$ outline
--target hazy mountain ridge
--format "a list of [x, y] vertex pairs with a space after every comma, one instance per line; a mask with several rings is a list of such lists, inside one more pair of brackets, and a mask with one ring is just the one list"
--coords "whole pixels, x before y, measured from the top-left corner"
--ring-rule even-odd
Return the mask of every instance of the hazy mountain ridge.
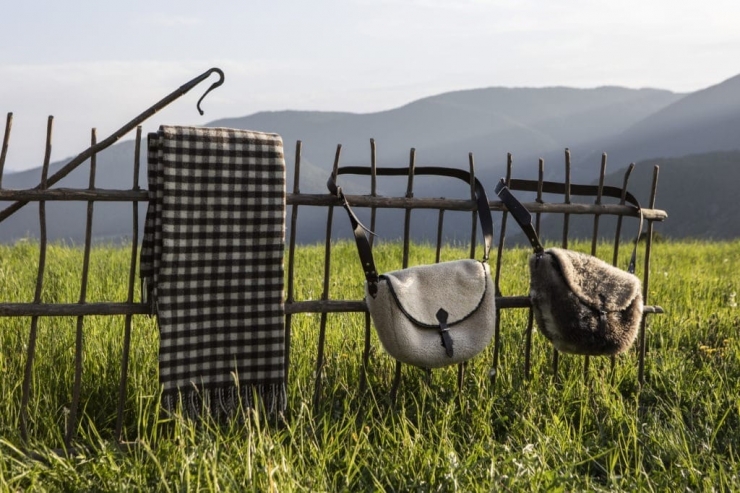
[[504, 168], [507, 151], [511, 152], [523, 162], [528, 160], [536, 162], [537, 157], [552, 151], [610, 137], [652, 113], [680, 99], [683, 95], [660, 90], [607, 87], [592, 89], [576, 89], [559, 87], [538, 89], [497, 87], [458, 91], [427, 97], [388, 111], [365, 114], [343, 113], [339, 114], [261, 113], [245, 117], [215, 121], [210, 125], [261, 129], [280, 133], [287, 144], [299, 139], [304, 142], [304, 157], [326, 169], [332, 165], [336, 145], [342, 143], [342, 164], [366, 164], [369, 160], [369, 138], [374, 137], [377, 143], [379, 164], [387, 166], [407, 165], [410, 147], [417, 149], [419, 159], [432, 163], [467, 167], [467, 154], [473, 151], [480, 170], [490, 170], [497, 176]]
[[[669, 217], [663, 222], [655, 222], [655, 231], [664, 237], [680, 239], [689, 238], [720, 240], [740, 237], [740, 204], [736, 199], [737, 188], [740, 183], [740, 151], [727, 151], [691, 155], [675, 158], [649, 159], [638, 163], [630, 176], [628, 188], [644, 207], [648, 206], [655, 166], [659, 167], [656, 201], [655, 208], [667, 211]], [[593, 231], [593, 218], [571, 215], [569, 232], [572, 237], [590, 238]], [[541, 235], [546, 240], [558, 242], [562, 236], [562, 218], [543, 216]], [[604, 217], [600, 222], [599, 236], [603, 238], [614, 238], [616, 220]], [[621, 169], [606, 175], [605, 180], [606, 185], [622, 186], [625, 170]], [[630, 238], [636, 235], [637, 219], [627, 218], [623, 227], [623, 235]], [[592, 199], [577, 198], [573, 201], [587, 202]]]
[[[369, 138], [376, 138], [379, 166], [407, 166], [411, 146], [417, 149], [417, 165], [442, 165], [468, 169], [468, 152], [474, 152], [477, 176], [490, 188], [505, 171], [506, 153], [513, 152], [515, 177], [534, 177], [539, 156], [545, 158], [548, 178], [558, 180], [563, 168], [563, 148], [570, 147], [573, 157], [573, 182], [591, 182], [598, 172], [601, 152], [609, 153], [609, 169], [621, 169], [630, 162], [664, 155], [665, 142], [681, 141], [669, 150], [684, 149], [686, 153], [740, 149], [740, 76], [687, 96], [657, 89], [629, 89], [609, 86], [592, 89], [551, 88], [489, 88], [458, 91], [427, 97], [390, 110], [365, 114], [342, 112], [288, 111], [262, 112], [243, 117], [217, 120], [208, 125], [278, 132], [285, 142], [288, 190], [292, 189], [296, 139], [303, 142], [300, 189], [304, 193], [325, 193], [325, 181], [331, 169], [337, 144], [343, 144], [340, 165], [368, 165], [370, 160]], [[103, 188], [129, 188], [133, 180], [134, 143], [129, 140], [115, 145], [98, 155], [97, 187]], [[49, 203], [49, 238], [79, 241], [84, 237], [84, 204]], [[94, 236], [112, 238], [131, 235], [131, 204], [95, 203]], [[0, 224], [0, 238], [5, 242], [38, 233], [38, 208], [31, 204]], [[300, 241], [321, 241], [324, 235], [326, 211], [320, 208], [301, 207], [298, 236]], [[5, 188], [31, 188], [38, 184], [40, 169], [5, 175]], [[417, 196], [451, 196], [451, 185], [443, 180], [418, 180]], [[86, 188], [89, 167], [86, 163], [56, 186]], [[405, 189], [405, 179], [380, 180], [378, 193], [389, 195]], [[342, 177], [343, 185], [353, 193], [369, 193], [368, 179]], [[461, 222], [447, 234], [465, 237], [468, 221]], [[675, 193], [667, 186], [660, 186], [659, 205]], [[142, 148], [141, 188], [146, 188], [145, 152]], [[700, 113], [701, 123], [694, 122], [691, 117], [697, 106], [710, 108]], [[642, 186], [645, 179], [634, 176], [629, 188]], [[397, 219], [391, 216], [386, 221], [393, 236]], [[422, 228], [417, 232], [420, 237], [434, 236]], [[146, 205], [139, 204], [141, 227]], [[459, 187], [459, 197], [467, 197], [465, 187]], [[67, 160], [52, 165], [52, 172], [64, 164]], [[673, 235], [669, 218], [665, 232]], [[683, 132], [693, 131], [691, 140], [684, 137]], [[672, 127], [662, 124], [667, 119], [675, 123]], [[684, 230], [676, 229], [678, 238]]]
[[[625, 164], [649, 157], [658, 158], [666, 158], [724, 150], [740, 149], [740, 74], [713, 86], [690, 94], [642, 119], [621, 133], [602, 143], [612, 159]], [[595, 159], [593, 154], [584, 158], [583, 162]]]

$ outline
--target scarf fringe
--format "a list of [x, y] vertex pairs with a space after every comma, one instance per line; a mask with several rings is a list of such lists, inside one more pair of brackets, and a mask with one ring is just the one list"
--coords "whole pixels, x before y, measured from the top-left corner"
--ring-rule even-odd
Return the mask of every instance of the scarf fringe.
[[266, 412], [268, 416], [280, 415], [285, 412], [287, 401], [285, 383], [259, 384], [235, 386], [231, 385], [220, 387], [203, 389], [195, 386], [187, 390], [175, 390], [166, 392], [162, 396], [162, 408], [169, 413], [181, 412], [184, 417], [193, 420], [201, 420], [207, 416], [218, 422], [229, 421], [240, 415], [241, 412], [255, 409]]

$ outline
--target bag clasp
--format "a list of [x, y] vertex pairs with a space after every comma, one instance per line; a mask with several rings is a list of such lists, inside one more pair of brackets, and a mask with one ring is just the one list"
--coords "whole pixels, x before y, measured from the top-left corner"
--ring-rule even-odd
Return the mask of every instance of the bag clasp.
[[448, 317], [448, 313], [444, 309], [440, 308], [436, 314], [436, 317], [440, 324], [440, 328], [441, 344], [445, 349], [446, 355], [451, 358], [453, 355], [453, 342], [451, 337], [449, 333], [449, 328], [447, 324]]

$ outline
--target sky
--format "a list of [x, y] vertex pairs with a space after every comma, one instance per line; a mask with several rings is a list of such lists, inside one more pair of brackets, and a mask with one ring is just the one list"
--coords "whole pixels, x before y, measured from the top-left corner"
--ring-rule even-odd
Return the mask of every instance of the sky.
[[224, 70], [227, 82], [203, 100], [204, 116], [199, 116], [194, 105], [214, 76], [144, 123], [145, 133], [163, 124], [200, 125], [221, 118], [245, 116], [259, 111], [306, 110], [373, 112], [394, 108], [423, 97], [454, 90], [497, 86], [516, 87], [570, 86], [587, 88], [608, 85], [660, 88], [682, 93], [703, 89], [740, 73], [740, 3], [736, 0], [558, 0], [263, 0], [91, 1], [25, 0], [5, 3], [0, 18], [0, 128], [5, 128], [5, 114], [14, 113], [5, 170], [17, 171], [42, 165], [48, 115], [54, 115], [52, 161], [64, 160], [86, 149], [94, 126], [100, 141], [169, 93], [214, 65]]

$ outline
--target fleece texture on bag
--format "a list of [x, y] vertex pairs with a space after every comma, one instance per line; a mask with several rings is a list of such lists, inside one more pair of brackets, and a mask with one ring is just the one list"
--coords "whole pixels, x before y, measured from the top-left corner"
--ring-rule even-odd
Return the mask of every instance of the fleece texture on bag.
[[530, 290], [535, 318], [540, 331], [561, 352], [588, 355], [611, 355], [621, 353], [630, 347], [635, 340], [641, 320], [643, 307], [640, 281], [636, 276], [613, 266], [597, 258], [577, 252], [556, 248], [547, 249], [540, 257], [534, 253], [529, 260], [530, 274]]
[[[488, 264], [475, 260], [460, 260], [444, 263], [413, 267], [380, 275], [376, 297], [366, 293], [368, 307], [380, 340], [385, 350], [399, 361], [423, 368], [437, 368], [466, 361], [482, 351], [490, 341], [495, 327], [495, 293]], [[435, 316], [440, 308], [448, 312], [449, 333], [453, 342], [454, 353], [452, 357], [447, 356], [441, 341], [439, 320]]]

